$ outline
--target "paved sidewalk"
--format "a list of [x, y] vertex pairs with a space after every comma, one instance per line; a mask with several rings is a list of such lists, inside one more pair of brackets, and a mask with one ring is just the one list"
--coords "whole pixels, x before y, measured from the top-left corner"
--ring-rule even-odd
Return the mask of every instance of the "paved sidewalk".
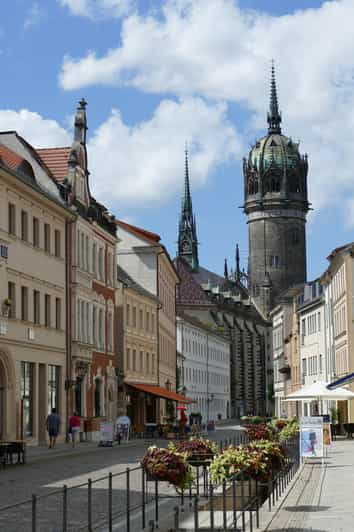
[[263, 531], [275, 532], [298, 532], [303, 531], [310, 532], [352, 532], [354, 528], [353, 493], [354, 483], [354, 440], [338, 440], [333, 443], [323, 468], [320, 462], [305, 465], [292, 489], [288, 493], [269, 525]]

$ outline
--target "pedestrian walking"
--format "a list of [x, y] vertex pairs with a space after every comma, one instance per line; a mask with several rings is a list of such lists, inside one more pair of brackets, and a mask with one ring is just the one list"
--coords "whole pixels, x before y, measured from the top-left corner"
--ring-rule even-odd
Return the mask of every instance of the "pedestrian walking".
[[72, 416], [69, 419], [69, 432], [71, 435], [72, 443], [72, 447], [75, 447], [76, 437], [77, 433], [79, 435], [81, 423], [80, 418], [75, 411]]
[[56, 408], [52, 408], [51, 412], [52, 413], [47, 416], [46, 423], [46, 428], [48, 432], [49, 438], [49, 449], [51, 449], [55, 447], [56, 441], [57, 438], [60, 430], [60, 423], [61, 423], [59, 414], [56, 412]]

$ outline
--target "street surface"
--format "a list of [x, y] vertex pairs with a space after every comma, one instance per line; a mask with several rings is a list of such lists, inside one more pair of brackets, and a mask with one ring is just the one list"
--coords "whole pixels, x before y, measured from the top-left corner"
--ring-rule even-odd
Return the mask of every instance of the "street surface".
[[[92, 443], [81, 443], [74, 449], [64, 443], [53, 451], [45, 448], [29, 448], [27, 465], [21, 466], [9, 466], [0, 472], [0, 530], [4, 532], [27, 532], [31, 530], [31, 503], [2, 512], [1, 508], [31, 498], [32, 494], [43, 496], [56, 490], [56, 494], [37, 500], [37, 531], [42, 532], [60, 532], [62, 528], [62, 518], [63, 484], [68, 486], [67, 498], [68, 504], [68, 530], [75, 531], [87, 529], [88, 515], [88, 498], [87, 481], [90, 477], [94, 482], [92, 486], [92, 508], [93, 524], [97, 526], [97, 530], [107, 530], [105, 525], [108, 505], [108, 480], [97, 480], [106, 477], [110, 471], [113, 475], [124, 473], [113, 478], [113, 511], [117, 524], [120, 520], [119, 516], [125, 514], [127, 504], [126, 469], [137, 467], [147, 447], [152, 444], [143, 440], [135, 440], [127, 445], [115, 446], [111, 448], [98, 447]], [[130, 508], [141, 505], [141, 471], [137, 470], [130, 473]], [[240, 429], [238, 425], [217, 428], [215, 432], [210, 433], [208, 437], [218, 441], [233, 437], [239, 433]], [[162, 483], [162, 490], [167, 495], [175, 495], [174, 489]], [[159, 440], [152, 442], [158, 445], [168, 445], [168, 440]], [[153, 494], [154, 483], [148, 483], [151, 499]], [[167, 506], [172, 513], [173, 501], [167, 501]], [[131, 532], [141, 530], [140, 519], [138, 528], [133, 528]], [[76, 487], [81, 484], [86, 484], [81, 487]]]

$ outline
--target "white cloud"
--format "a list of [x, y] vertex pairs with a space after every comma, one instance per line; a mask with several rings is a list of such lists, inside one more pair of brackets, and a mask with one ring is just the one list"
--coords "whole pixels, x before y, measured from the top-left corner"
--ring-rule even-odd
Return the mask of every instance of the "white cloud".
[[26, 15], [26, 17], [24, 21], [24, 29], [30, 29], [37, 26], [41, 23], [45, 16], [44, 12], [37, 2], [34, 2], [28, 11]]
[[193, 187], [204, 184], [209, 174], [221, 163], [235, 156], [239, 157], [242, 151], [241, 143], [237, 133], [226, 119], [226, 106], [222, 104], [208, 104], [198, 98], [189, 98], [179, 102], [165, 100], [161, 102], [151, 119], [130, 128], [123, 122], [119, 111], [113, 110], [110, 117], [95, 131], [89, 143], [89, 162], [92, 179], [91, 184], [96, 195], [111, 205], [120, 206], [144, 205], [149, 206], [158, 204], [173, 196], [182, 189], [184, 170], [184, 144], [187, 138], [191, 148], [191, 178]]
[[60, 4], [65, 7], [68, 7], [72, 14], [78, 16], [83, 16], [94, 20], [98, 20], [104, 18], [118, 18], [130, 12], [134, 5], [134, 0], [59, 0]]
[[273, 16], [258, 12], [242, 10], [234, 0], [166, 0], [161, 11], [144, 17], [133, 14], [123, 21], [119, 45], [99, 58], [93, 50], [82, 58], [65, 57], [59, 79], [61, 86], [68, 90], [96, 84], [136, 87], [145, 92], [174, 94], [180, 97], [199, 95], [209, 99], [239, 102], [253, 113], [249, 124], [254, 139], [256, 129], [265, 128], [265, 114], [268, 97], [267, 91], [270, 57], [276, 59], [280, 103], [283, 113], [283, 131], [302, 140], [301, 148], [309, 153], [310, 165], [309, 179], [311, 199], [316, 209], [333, 200], [339, 200], [348, 193], [354, 195], [352, 148], [354, 137], [354, 98], [353, 81], [354, 59], [354, 33], [351, 28], [354, 17], [354, 0], [325, 1], [319, 9], [309, 9], [282, 16]]
[[35, 147], [42, 147], [63, 146], [70, 145], [73, 137], [54, 120], [45, 119], [36, 112], [32, 112], [26, 109], [17, 111], [11, 110], [0, 110], [0, 131], [4, 131], [15, 130]]
[[[243, 149], [240, 139], [234, 127], [226, 120], [226, 104], [209, 104], [199, 98], [188, 98], [181, 101], [165, 100], [161, 102], [150, 119], [131, 127], [124, 123], [118, 110], [112, 110], [111, 115], [93, 132], [88, 144], [88, 152], [91, 188], [98, 199], [115, 208], [134, 206], [138, 205], [151, 206], [161, 204], [182, 190], [184, 172], [184, 142], [188, 140], [191, 151], [191, 179], [193, 188], [204, 184], [212, 171], [221, 163], [233, 157], [239, 157]], [[44, 119], [38, 114], [24, 109], [19, 111], [0, 110], [0, 130], [15, 130], [35, 147], [50, 147], [70, 145], [72, 141], [72, 133], [62, 128], [56, 121]]]

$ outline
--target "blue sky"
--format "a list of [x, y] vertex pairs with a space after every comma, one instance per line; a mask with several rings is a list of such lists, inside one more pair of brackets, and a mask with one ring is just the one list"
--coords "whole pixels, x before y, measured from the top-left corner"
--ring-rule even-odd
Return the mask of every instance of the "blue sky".
[[117, 216], [159, 233], [173, 257], [176, 249], [177, 229], [184, 170], [184, 144], [187, 139], [190, 146], [192, 192], [200, 246], [200, 259], [204, 266], [222, 273], [224, 256], [233, 267], [235, 243], [239, 242], [243, 264], [247, 266], [247, 224], [241, 207], [243, 200], [242, 156], [246, 155], [253, 141], [265, 131], [271, 57], [276, 61], [280, 105], [283, 115], [283, 133], [301, 140], [301, 150], [308, 153], [310, 165], [310, 197], [314, 210], [308, 221], [308, 278], [317, 277], [326, 268], [326, 257], [335, 246], [354, 240], [354, 186], [352, 158], [354, 135], [354, 98], [353, 94], [354, 38], [350, 22], [354, 15], [354, 0], [339, 0], [335, 2], [280, 0], [169, 0], [162, 3], [152, 0], [14, 0], [3, 4], [0, 26], [1, 95], [0, 128], [17, 130], [36, 146], [52, 146], [70, 143], [72, 118], [77, 100], [84, 96], [88, 102], [89, 138], [89, 161], [91, 172], [91, 188], [101, 201], [105, 201]]

